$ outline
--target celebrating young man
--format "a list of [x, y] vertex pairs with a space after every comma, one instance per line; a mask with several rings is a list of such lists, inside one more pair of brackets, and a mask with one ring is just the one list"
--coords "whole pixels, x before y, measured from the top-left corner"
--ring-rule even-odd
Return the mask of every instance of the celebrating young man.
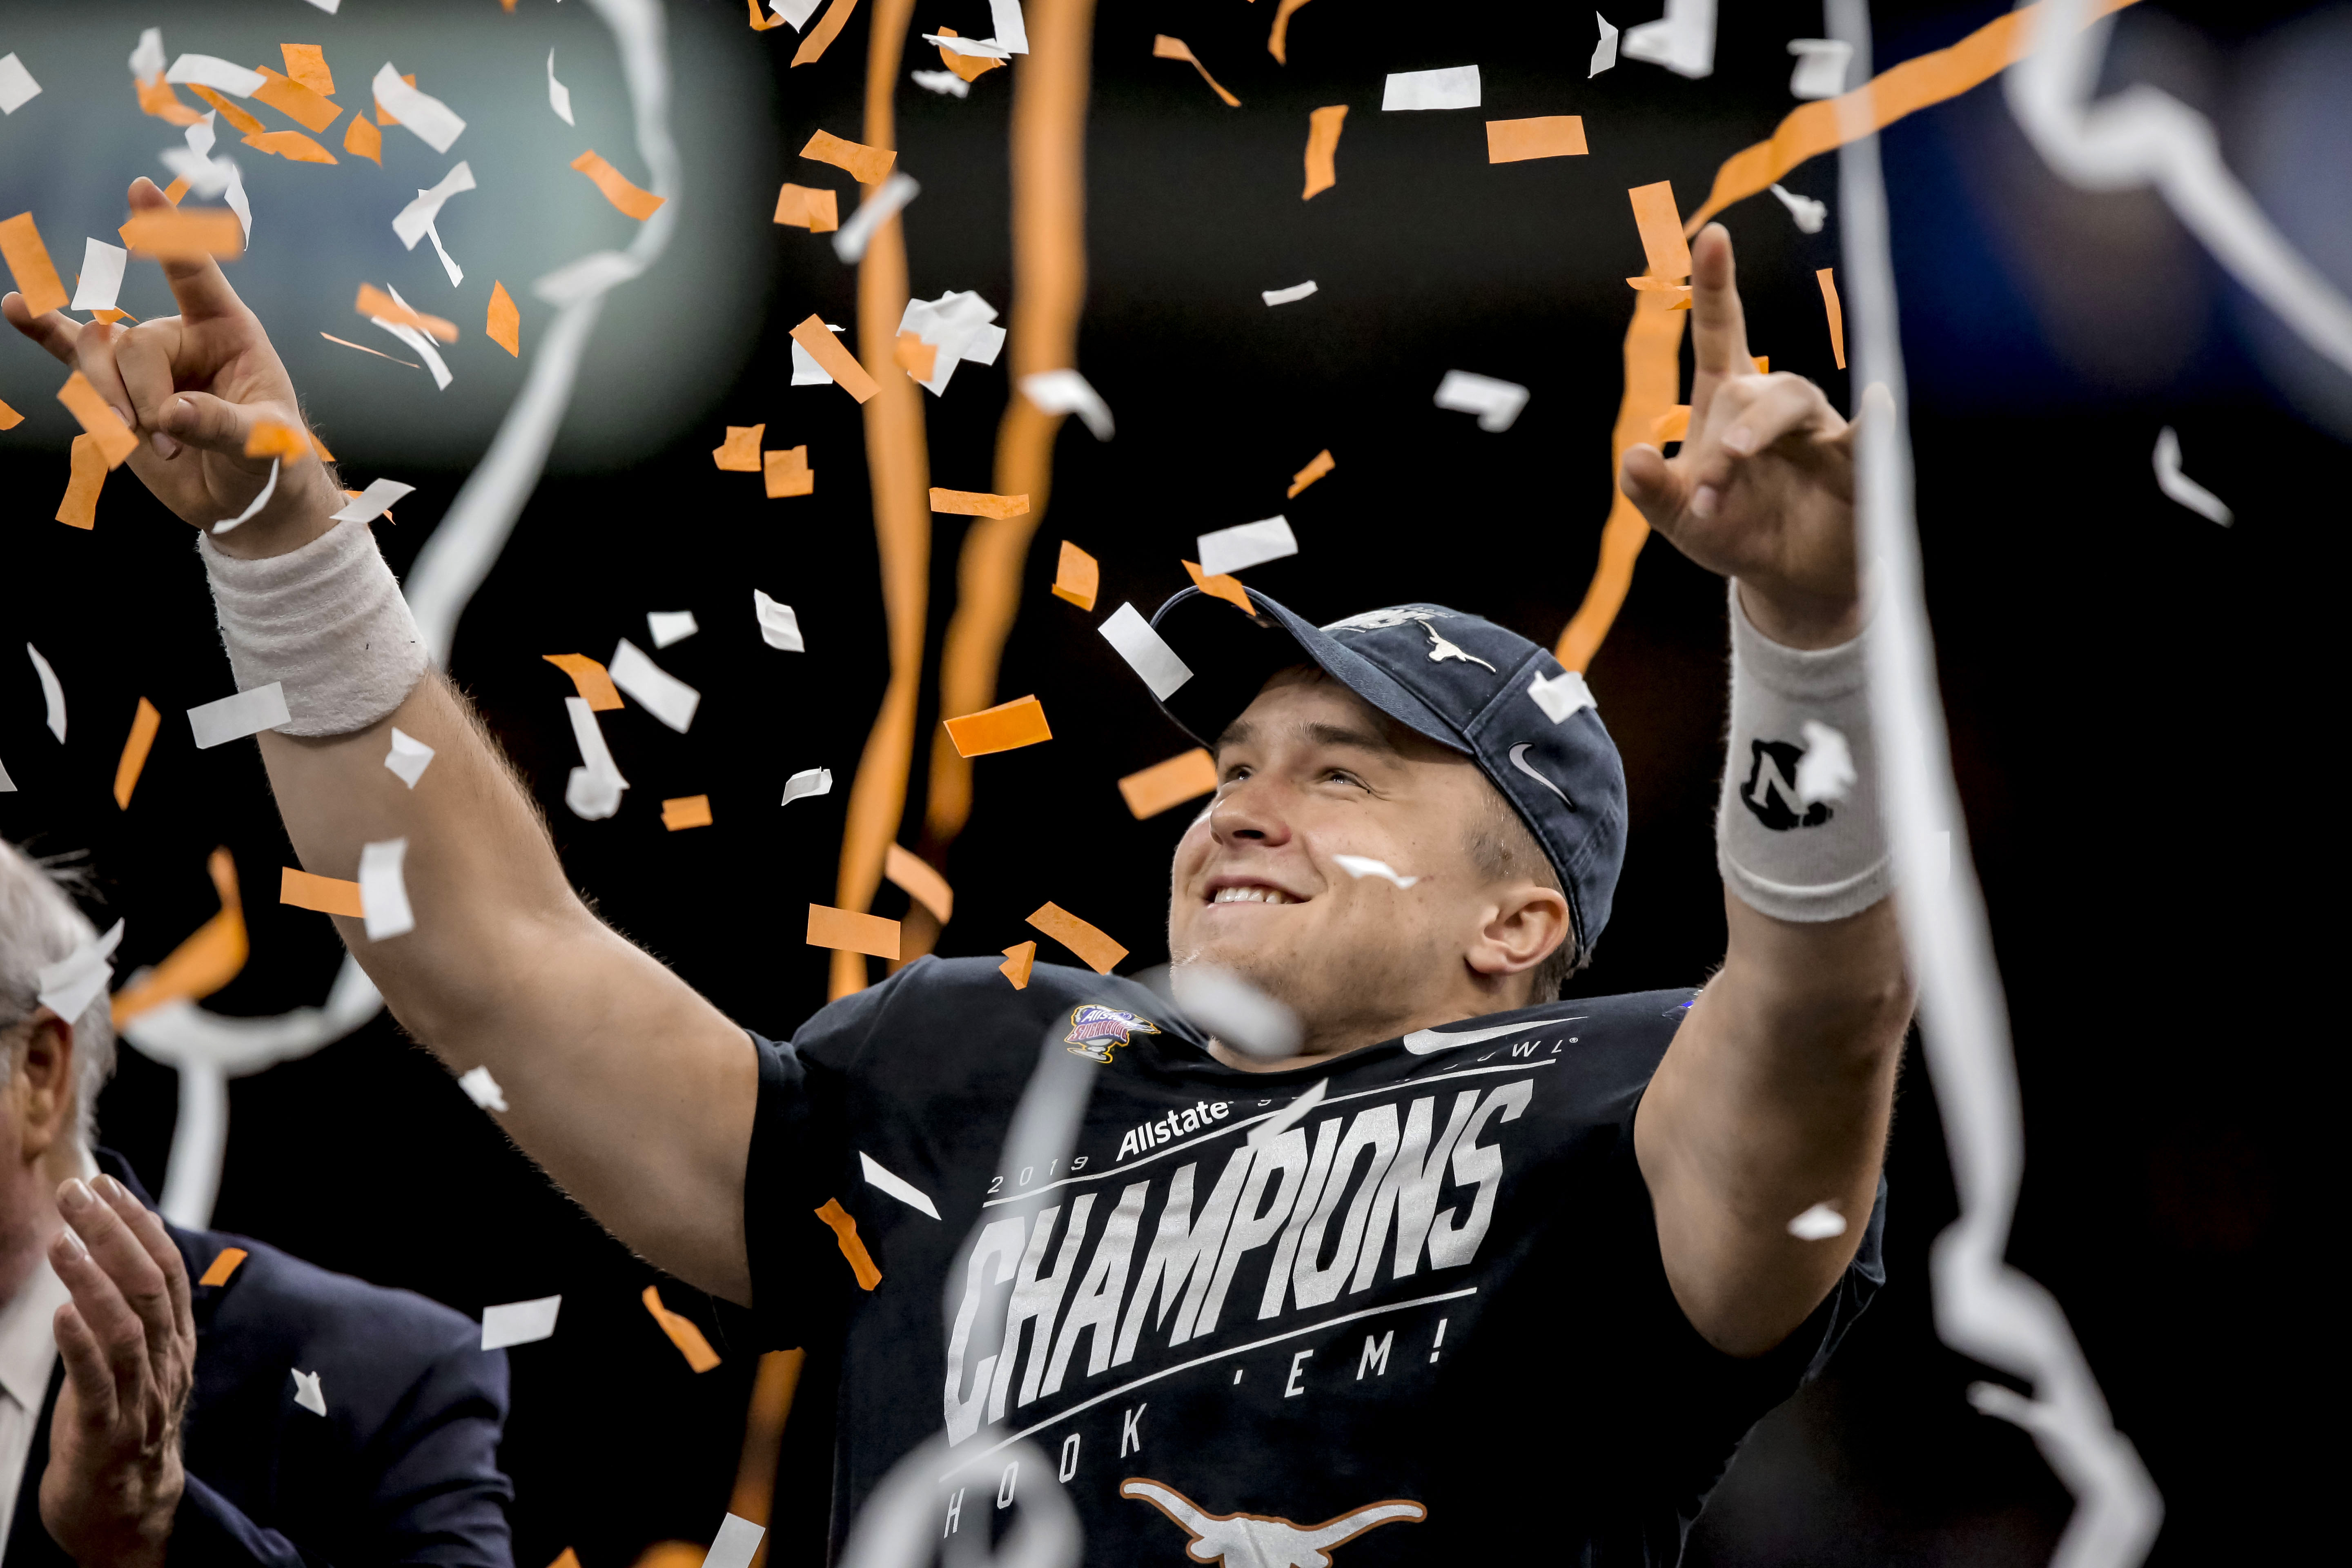
[[[1898, 948], [1863, 682], [1849, 427], [1809, 382], [1750, 374], [1727, 235], [1711, 226], [1694, 247], [1696, 377], [1682, 453], [1630, 452], [1621, 482], [1677, 548], [1732, 582], [1732, 740], [1717, 828], [1730, 948], [1704, 991], [1561, 1001], [1606, 922], [1624, 839], [1623, 778], [1584, 686], [1536, 645], [1474, 616], [1413, 603], [1315, 627], [1258, 595], [1256, 616], [1187, 592], [1155, 621], [1193, 675], [1165, 706], [1215, 752], [1220, 788], [1177, 847], [1169, 909], [1172, 963], [1234, 973], [1297, 1016], [1296, 1054], [1257, 1060], [1206, 1036], [1134, 983], [1042, 964], [1019, 989], [989, 960], [921, 961], [819, 1013], [786, 1045], [751, 1036], [595, 918], [571, 889], [525, 790], [419, 648], [396, 584], [315, 459], [289, 462], [268, 504], [233, 532], [199, 538], [238, 688], [281, 683], [292, 720], [259, 741], [294, 845], [311, 871], [350, 879], [365, 844], [404, 838], [414, 931], [377, 943], [341, 928], [401, 1022], [456, 1071], [486, 1066], [504, 1088], [509, 1133], [618, 1237], [684, 1279], [759, 1311], [780, 1344], [826, 1343], [840, 1359], [835, 1537], [894, 1462], [945, 1428], [927, 1530], [983, 1541], [1027, 1489], [1062, 1488], [1098, 1564], [1467, 1562], [1514, 1549], [1593, 1563], [1667, 1563], [1741, 1435], [1825, 1355], [1878, 1284], [1879, 1169], [1910, 994]], [[209, 261], [166, 264], [182, 315], [123, 329], [5, 309], [11, 321], [83, 373], [142, 439], [131, 467], [178, 515], [202, 528], [243, 512], [268, 469], [242, 453], [257, 421], [300, 426], [295, 395], [262, 330]], [[1006, 1127], [1050, 1028], [1098, 1075], [1070, 1157], [1003, 1169]], [[394, 724], [437, 752], [415, 789], [383, 766]]]

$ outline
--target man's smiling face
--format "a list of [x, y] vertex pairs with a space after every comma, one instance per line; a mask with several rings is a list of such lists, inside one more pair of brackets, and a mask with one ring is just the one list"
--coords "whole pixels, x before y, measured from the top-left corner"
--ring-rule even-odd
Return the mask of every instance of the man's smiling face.
[[[1471, 759], [1395, 723], [1318, 669], [1301, 667], [1276, 674], [1216, 744], [1220, 790], [1178, 844], [1172, 871], [1169, 947], [1175, 965], [1210, 964], [1236, 973], [1298, 1015], [1310, 1053], [1370, 1043], [1412, 1028], [1521, 1005], [1527, 972], [1568, 932], [1562, 896], [1526, 878], [1494, 879], [1481, 869], [1473, 846], [1495, 812], [1509, 812]], [[1407, 890], [1377, 875], [1353, 878], [1334, 858], [1370, 857], [1418, 881]]]

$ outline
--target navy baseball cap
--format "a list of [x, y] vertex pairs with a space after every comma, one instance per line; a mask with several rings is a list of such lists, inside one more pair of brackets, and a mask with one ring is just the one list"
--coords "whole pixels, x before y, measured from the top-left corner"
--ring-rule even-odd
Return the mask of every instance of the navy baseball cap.
[[1318, 628], [1262, 593], [1246, 590], [1260, 613], [1245, 617], [1231, 603], [1187, 587], [1160, 606], [1151, 624], [1193, 674], [1160, 705], [1188, 733], [1210, 747], [1279, 669], [1311, 662], [1397, 723], [1473, 759], [1528, 826], [1553, 866], [1570, 908], [1580, 960], [1590, 954], [1607, 920], [1622, 862], [1627, 823], [1624, 777], [1620, 756], [1580, 676], [1568, 674], [1548, 649], [1484, 618], [1428, 603], [1370, 610]]

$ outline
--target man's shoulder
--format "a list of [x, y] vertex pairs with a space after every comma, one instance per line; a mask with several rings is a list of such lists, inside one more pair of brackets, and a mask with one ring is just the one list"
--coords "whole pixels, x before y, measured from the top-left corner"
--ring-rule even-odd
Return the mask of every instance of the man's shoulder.
[[1137, 982], [1068, 965], [1034, 964], [1024, 985], [1015, 988], [998, 958], [941, 958], [927, 956], [909, 963], [880, 984], [830, 1004], [810, 1018], [792, 1037], [794, 1050], [837, 1062], [870, 1045], [953, 1040], [960, 1050], [984, 1049], [997, 1042], [1024, 1057], [1033, 1057], [1048, 1026], [1068, 1027], [1072, 1014], [1092, 1005], [1166, 1022], [1166, 1010], [1156, 994]]

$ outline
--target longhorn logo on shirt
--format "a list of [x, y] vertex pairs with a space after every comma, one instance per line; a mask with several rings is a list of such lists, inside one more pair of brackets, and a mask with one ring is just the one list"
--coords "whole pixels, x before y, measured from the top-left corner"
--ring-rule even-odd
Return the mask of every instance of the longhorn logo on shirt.
[[1071, 1016], [1072, 1031], [1066, 1037], [1066, 1047], [1072, 1053], [1106, 1066], [1113, 1061], [1112, 1051], [1118, 1047], [1129, 1045], [1133, 1035], [1160, 1033], [1155, 1025], [1129, 1011], [1089, 1003], [1075, 1009]]
[[1192, 1536], [1185, 1555], [1197, 1562], [1223, 1563], [1224, 1568], [1330, 1568], [1329, 1550], [1384, 1523], [1401, 1521], [1417, 1522], [1426, 1518], [1427, 1510], [1419, 1503], [1393, 1499], [1369, 1504], [1315, 1526], [1302, 1526], [1285, 1518], [1243, 1513], [1213, 1515], [1171, 1488], [1146, 1478], [1129, 1479], [1121, 1487], [1121, 1495], [1150, 1502]]

